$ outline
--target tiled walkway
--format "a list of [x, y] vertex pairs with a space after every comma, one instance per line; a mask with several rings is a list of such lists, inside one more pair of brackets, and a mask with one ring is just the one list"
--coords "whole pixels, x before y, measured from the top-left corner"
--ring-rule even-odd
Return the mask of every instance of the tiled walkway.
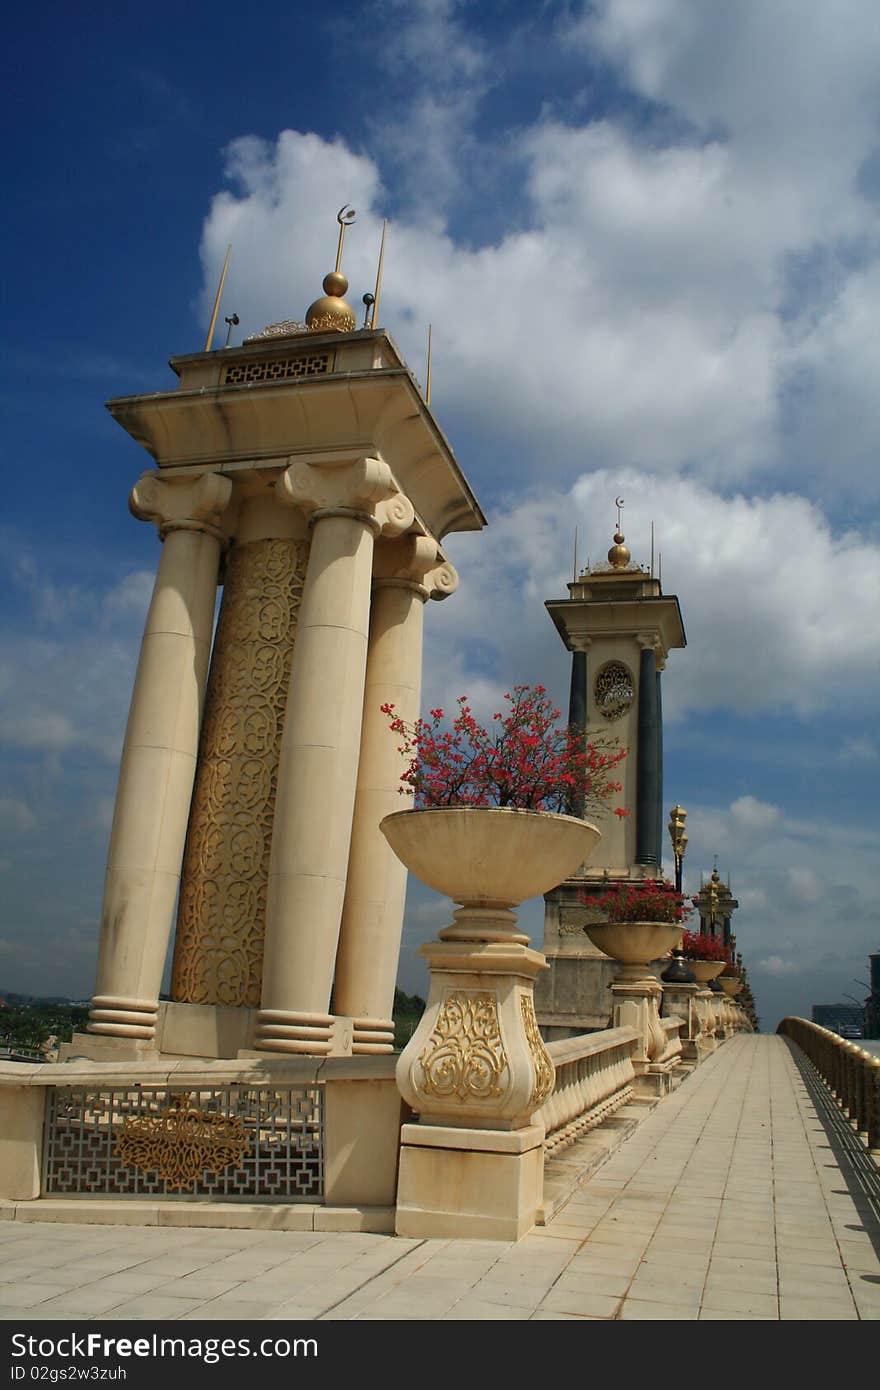
[[586, 1183], [546, 1229], [537, 1230], [516, 1245], [485, 1241], [405, 1240], [386, 1236], [0, 1222], [0, 1316], [6, 1319], [469, 1319], [806, 1319], [880, 1319], [880, 1172], [783, 1040], [775, 1036], [742, 1036], [729, 1041], [644, 1119], [633, 1136]]

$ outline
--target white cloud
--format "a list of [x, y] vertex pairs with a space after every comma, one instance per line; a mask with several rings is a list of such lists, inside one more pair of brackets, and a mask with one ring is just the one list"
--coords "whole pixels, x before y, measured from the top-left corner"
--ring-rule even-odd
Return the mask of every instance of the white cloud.
[[[829, 708], [859, 713], [874, 706], [876, 683], [875, 615], [880, 597], [880, 547], [850, 532], [836, 536], [818, 508], [795, 495], [727, 498], [688, 478], [660, 479], [623, 470], [599, 470], [581, 477], [568, 494], [546, 487], [541, 494], [523, 496], [495, 514], [485, 534], [449, 537], [447, 547], [462, 576], [459, 592], [428, 617], [427, 684], [444, 701], [468, 688], [470, 677], [492, 670], [491, 684], [516, 681], [550, 684], [558, 701], [567, 698], [568, 659], [542, 604], [545, 599], [565, 596], [571, 563], [569, 548], [578, 525], [580, 560], [605, 558], [613, 522], [611, 499], [621, 491], [625, 497], [624, 525], [635, 560], [649, 563], [651, 519], [662, 560], [664, 592], [679, 594], [689, 647], [671, 653], [664, 677], [664, 713], [668, 724], [691, 711], [725, 707], [741, 713], [794, 709], [804, 716]], [[744, 797], [736, 813], [743, 824], [773, 817], [773, 810]]]
[[756, 970], [773, 977], [800, 974], [803, 969], [803, 963], [800, 959], [787, 958], [777, 955], [772, 955], [767, 957], [755, 959], [754, 965]]
[[781, 817], [780, 809], [776, 806], [765, 803], [752, 796], [744, 796], [731, 803], [730, 812], [736, 826], [746, 833], [763, 833], [779, 824]]

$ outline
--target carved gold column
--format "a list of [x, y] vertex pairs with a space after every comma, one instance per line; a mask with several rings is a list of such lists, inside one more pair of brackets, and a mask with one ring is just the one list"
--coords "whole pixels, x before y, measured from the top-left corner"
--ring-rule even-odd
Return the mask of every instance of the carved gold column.
[[304, 518], [277, 503], [270, 507], [261, 499], [245, 505], [237, 539], [227, 558], [223, 597], [212, 659], [198, 767], [189, 825], [180, 898], [171, 991], [173, 999], [189, 1003], [259, 1007], [260, 1000], [269, 862], [281, 739], [298, 615], [308, 555], [308, 533]]
[[165, 481], [148, 472], [131, 493], [130, 506], [136, 517], [155, 521], [164, 543], [140, 654], [122, 756], [106, 877], [95, 997], [91, 1001], [89, 1032], [139, 1039], [154, 1038], [160, 987], [178, 890], [212, 634], [221, 543], [226, 539], [218, 524], [232, 492], [229, 481], [215, 473], [183, 481]]
[[374, 536], [402, 534], [413, 522], [413, 507], [398, 489], [387, 465], [375, 458], [292, 463], [278, 484], [279, 497], [312, 516], [312, 538], [281, 750], [269, 875], [263, 988], [256, 1047], [263, 1050], [324, 1055], [330, 1048], [332, 1017], [328, 1013], [347, 873], [361, 731]]
[[452, 565], [438, 562], [438, 544], [427, 537], [406, 536], [376, 545], [359, 767], [350, 856], [333, 995], [335, 1013], [353, 1018], [353, 1053], [387, 1053], [393, 1051], [394, 1031], [392, 1013], [406, 894], [406, 870], [378, 828], [384, 815], [409, 807], [412, 798], [400, 796], [400, 777], [407, 763], [380, 707], [389, 702], [407, 723], [418, 718], [420, 701], [424, 604], [429, 597], [444, 598], [456, 590], [458, 579]]

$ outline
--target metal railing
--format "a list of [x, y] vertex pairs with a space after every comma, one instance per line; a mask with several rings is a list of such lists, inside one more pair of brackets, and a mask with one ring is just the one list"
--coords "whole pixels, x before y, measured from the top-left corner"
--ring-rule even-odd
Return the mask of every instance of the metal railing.
[[554, 1090], [533, 1119], [545, 1125], [545, 1153], [549, 1155], [560, 1151], [632, 1098], [634, 1073], [631, 1058], [640, 1036], [635, 1028], [621, 1027], [552, 1042], [546, 1045], [556, 1071]]
[[791, 1039], [805, 1054], [824, 1080], [858, 1133], [865, 1136], [869, 1152], [880, 1154], [880, 1059], [819, 1025], [796, 1017], [787, 1017], [780, 1022], [776, 1032]]
[[323, 1196], [323, 1092], [316, 1086], [262, 1088], [240, 1085], [178, 1087], [139, 1085], [48, 1087], [42, 1191], [50, 1195], [118, 1197], [211, 1197], [217, 1200], [321, 1201]]

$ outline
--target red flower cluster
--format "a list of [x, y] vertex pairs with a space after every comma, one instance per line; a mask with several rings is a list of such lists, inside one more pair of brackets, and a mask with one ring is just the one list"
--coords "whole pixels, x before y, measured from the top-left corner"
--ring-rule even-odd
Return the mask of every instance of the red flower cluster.
[[688, 900], [667, 880], [646, 879], [636, 882], [623, 882], [601, 895], [588, 895], [582, 892], [579, 896], [584, 905], [600, 909], [610, 922], [643, 922], [666, 923], [681, 922], [692, 910]]
[[684, 931], [682, 938], [682, 949], [686, 958], [697, 960], [720, 961], [729, 961], [730, 957], [729, 948], [725, 947], [722, 941], [703, 934], [699, 932]]
[[451, 726], [442, 728], [443, 709], [430, 710], [430, 722], [420, 719], [410, 724], [396, 717], [392, 703], [380, 707], [389, 718], [391, 731], [403, 738], [399, 751], [411, 761], [401, 777], [401, 793], [413, 792], [417, 807], [464, 806], [493, 806], [546, 811], [566, 810], [574, 796], [583, 796], [586, 803], [597, 806], [623, 787], [607, 776], [626, 754], [616, 746], [585, 742], [581, 732], [557, 724], [562, 712], [554, 708], [543, 687], [516, 686], [505, 698], [511, 706], [506, 714], [494, 713], [491, 733], [477, 723], [465, 696], [459, 697], [457, 714]]

